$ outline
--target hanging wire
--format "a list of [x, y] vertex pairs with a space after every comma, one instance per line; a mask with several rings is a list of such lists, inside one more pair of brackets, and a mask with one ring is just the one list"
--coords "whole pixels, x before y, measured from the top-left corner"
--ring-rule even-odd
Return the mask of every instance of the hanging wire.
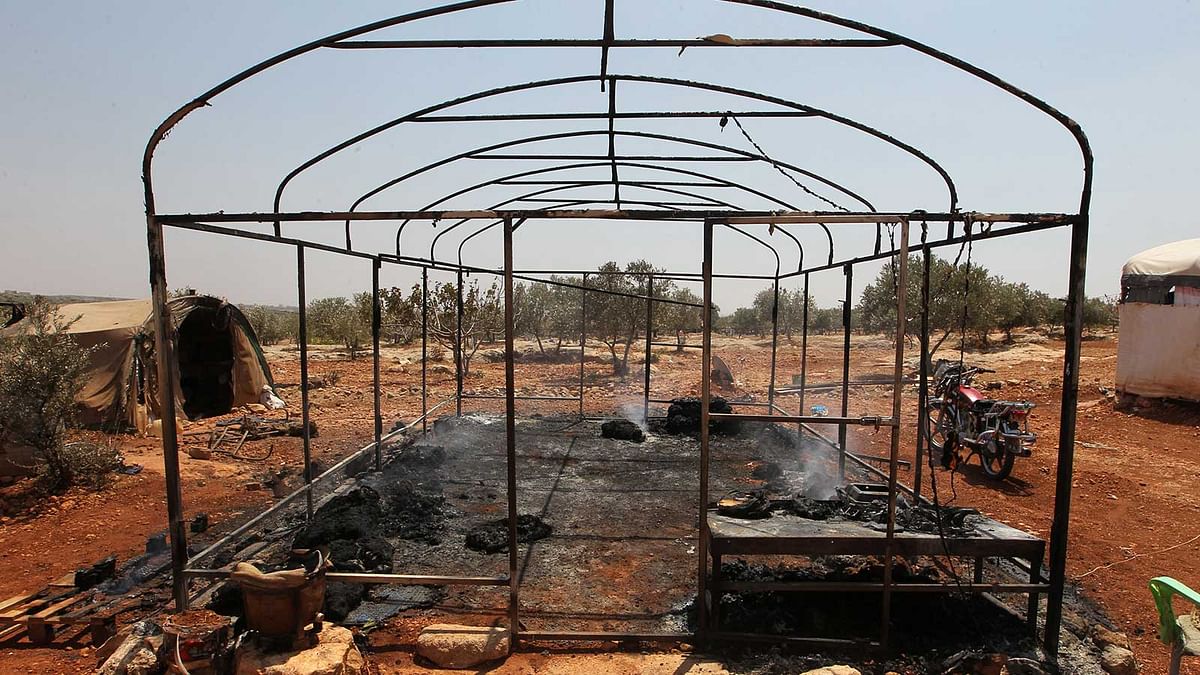
[[746, 139], [758, 152], [764, 158], [781, 174], [806, 193], [811, 196], [843, 212], [851, 212], [849, 209], [817, 193], [802, 183], [789, 173], [774, 160], [765, 151], [750, 135], [736, 116], [729, 112], [719, 120], [722, 131], [730, 118]]

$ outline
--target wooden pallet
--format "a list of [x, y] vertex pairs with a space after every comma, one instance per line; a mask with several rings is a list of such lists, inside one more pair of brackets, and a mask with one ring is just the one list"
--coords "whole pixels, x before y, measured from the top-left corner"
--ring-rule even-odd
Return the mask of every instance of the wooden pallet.
[[114, 633], [116, 612], [111, 611], [113, 603], [108, 601], [92, 602], [90, 593], [77, 589], [74, 585], [72, 572], [50, 584], [39, 592], [19, 595], [0, 601], [0, 640], [16, 639], [23, 631], [33, 644], [46, 644], [52, 641], [57, 630], [65, 626], [88, 626], [93, 646], [99, 646]]

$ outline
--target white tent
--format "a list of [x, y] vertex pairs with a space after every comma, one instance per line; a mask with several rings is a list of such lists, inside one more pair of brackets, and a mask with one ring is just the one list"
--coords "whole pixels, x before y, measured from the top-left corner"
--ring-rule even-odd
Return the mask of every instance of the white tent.
[[1121, 393], [1157, 398], [1166, 397], [1200, 400], [1200, 239], [1191, 239], [1158, 246], [1131, 257], [1123, 267], [1119, 342], [1116, 386]]

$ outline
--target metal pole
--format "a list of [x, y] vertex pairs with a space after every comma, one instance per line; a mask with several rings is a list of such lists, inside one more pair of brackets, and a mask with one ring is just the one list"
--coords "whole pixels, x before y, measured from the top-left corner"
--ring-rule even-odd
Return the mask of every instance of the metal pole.
[[381, 310], [379, 292], [379, 275], [381, 264], [380, 258], [375, 258], [372, 263], [372, 333], [373, 367], [374, 420], [375, 458], [375, 470], [379, 471], [382, 467], [382, 433], [383, 424], [381, 402], [380, 336], [381, 330]]
[[931, 250], [925, 246], [927, 235], [927, 224], [922, 223], [921, 241], [923, 248], [923, 271], [921, 291], [920, 345], [921, 351], [919, 370], [917, 427], [917, 442], [914, 469], [913, 493], [915, 500], [919, 502], [922, 488], [923, 458], [928, 448], [928, 409], [929, 341], [929, 301], [931, 262]]
[[588, 273], [583, 273], [582, 278], [580, 332], [579, 389], [579, 414], [581, 418], [584, 416], [584, 389], [586, 340], [587, 326], [587, 285]]
[[314, 511], [312, 489], [312, 477], [309, 388], [307, 337], [307, 318], [305, 256], [305, 247], [297, 244], [297, 291], [299, 330], [300, 379], [302, 403], [302, 426], [303, 452], [305, 465], [304, 478], [306, 485], [306, 512], [308, 519], [312, 518]]
[[1069, 284], [1064, 324], [1066, 338], [1054, 509], [1054, 516], [1051, 529], [1049, 560], [1050, 586], [1045, 624], [1044, 647], [1047, 653], [1055, 657], [1058, 653], [1065, 577], [1073, 467], [1078, 388], [1087, 246], [1088, 240], [1088, 218], [1086, 210], [1072, 227]]
[[[891, 427], [888, 475], [888, 514], [886, 535], [881, 618], [881, 645], [886, 649], [890, 636], [890, 625], [893, 571], [894, 562], [893, 557], [896, 522], [898, 456], [901, 437], [901, 424]], [[901, 224], [901, 238], [899, 268], [897, 276], [897, 309], [896, 338], [893, 385], [892, 417], [899, 422], [902, 406], [904, 367], [904, 335], [906, 327], [906, 301], [909, 225], [906, 221]]]
[[428, 326], [428, 268], [422, 268], [421, 347], [421, 395], [422, 429], [423, 434], [428, 432], [427, 416], [428, 412], [427, 396]]
[[[853, 264], [848, 264], [843, 267], [846, 282], [843, 309], [843, 357], [841, 399], [841, 417], [848, 417], [848, 391], [850, 375], [851, 323], [852, 316], [851, 299], [853, 283]], [[838, 433], [839, 455], [839, 479], [844, 481], [847, 446], [847, 428], [845, 424], [840, 424]]]
[[654, 279], [653, 275], [648, 275], [647, 280], [646, 325], [644, 369], [644, 390], [643, 421], [647, 419], [649, 415], [651, 371], [651, 353], [653, 329], [653, 293]]
[[[800, 375], [800, 390], [798, 396], [798, 415], [805, 415], [805, 408], [806, 367], [808, 346], [809, 312], [810, 297], [809, 292], [809, 273], [804, 273], [804, 305], [803, 309]], [[797, 441], [802, 443], [803, 437], [803, 424], [797, 427]]]
[[516, 470], [515, 410], [514, 335], [513, 230], [511, 218], [505, 218], [504, 223], [504, 309], [505, 331], [505, 382], [507, 477], [509, 580], [509, 615], [510, 647], [516, 644], [519, 629], [518, 578], [517, 568], [518, 564]]
[[709, 491], [709, 465], [710, 441], [709, 424], [711, 385], [710, 380], [712, 353], [711, 335], [712, 319], [712, 270], [713, 222], [704, 221], [702, 274], [703, 282], [703, 314], [700, 440], [699, 513], [699, 529], [697, 546], [698, 564], [697, 591], [697, 632], [702, 640], [708, 631], [707, 565], [708, 547], [708, 533], [707, 510]]
[[[773, 406], [775, 395], [775, 389], [778, 335], [779, 295], [780, 293], [779, 282], [779, 278], [777, 275], [773, 282], [772, 328], [772, 334], [770, 368], [770, 378], [768, 386], [768, 404]], [[802, 410], [800, 414], [804, 414]]]
[[456, 324], [455, 328], [456, 338], [454, 353], [456, 377], [456, 415], [461, 416], [462, 412], [463, 372], [463, 317], [464, 313], [463, 300], [463, 273], [460, 269], [457, 273], [456, 296]]
[[176, 379], [175, 356], [165, 268], [165, 255], [162, 226], [153, 215], [153, 205], [147, 197], [147, 239], [149, 254], [150, 281], [154, 310], [156, 367], [157, 371], [164, 467], [172, 562], [172, 588], [176, 611], [187, 611], [188, 605], [187, 582], [183, 572], [188, 558], [180, 479], [176, 422]]

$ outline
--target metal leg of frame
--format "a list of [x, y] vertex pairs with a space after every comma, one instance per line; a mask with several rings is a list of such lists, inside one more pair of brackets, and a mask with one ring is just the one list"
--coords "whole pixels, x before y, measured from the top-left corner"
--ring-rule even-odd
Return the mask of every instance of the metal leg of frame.
[[654, 279], [653, 275], [648, 275], [647, 280], [646, 323], [644, 368], [644, 398], [642, 419], [646, 420], [649, 416], [650, 394], [653, 323], [653, 297]]
[[382, 467], [382, 430], [383, 424], [381, 402], [381, 375], [380, 356], [381, 310], [379, 292], [379, 275], [381, 264], [379, 258], [375, 258], [372, 263], [372, 325], [373, 377], [374, 431], [374, 444], [375, 470], [379, 471]]
[[461, 416], [462, 412], [462, 402], [464, 367], [463, 322], [464, 315], [463, 296], [463, 273], [460, 269], [457, 273], [456, 290], [456, 322], [455, 329], [456, 339], [454, 352], [456, 384], [456, 415]]
[[[852, 264], [848, 264], [843, 267], [845, 278], [845, 292], [843, 308], [843, 353], [841, 399], [841, 417], [848, 417], [848, 391], [850, 375], [850, 366], [852, 303], [853, 271]], [[845, 469], [847, 448], [847, 428], [845, 424], [840, 424], [838, 432], [839, 458], [838, 464], [839, 470], [839, 480], [845, 481]]]
[[913, 488], [915, 501], [919, 502], [922, 488], [923, 458], [928, 448], [928, 408], [929, 342], [929, 297], [931, 262], [931, 253], [929, 248], [925, 246], [927, 233], [927, 225], [923, 223], [921, 237], [923, 257], [923, 272], [921, 288], [920, 343], [920, 353], [918, 396], [917, 425]]
[[[809, 273], [804, 273], [804, 302], [802, 324], [802, 335], [800, 377], [800, 389], [798, 395], [798, 416], [805, 415], [805, 398], [806, 374], [808, 346], [809, 314], [809, 305], [810, 301], [809, 290]], [[798, 442], [803, 442], [803, 424], [798, 424], [797, 429]]]
[[518, 564], [516, 470], [514, 339], [514, 284], [513, 280], [512, 219], [506, 218], [504, 222], [504, 309], [505, 331], [505, 384], [506, 430], [509, 578], [509, 609], [510, 644], [515, 644], [519, 628], [518, 583], [519, 579], [517, 571]]
[[770, 362], [768, 392], [768, 406], [773, 405], [775, 396], [776, 373], [777, 359], [779, 302], [780, 286], [778, 275], [773, 282], [772, 327], [771, 355]]
[[1084, 213], [1072, 227], [1069, 273], [1069, 285], [1064, 324], [1066, 339], [1062, 393], [1054, 510], [1050, 541], [1050, 586], [1045, 625], [1044, 649], [1049, 655], [1057, 655], [1062, 616], [1062, 606], [1065, 581], [1071, 494], [1074, 457], [1074, 446], [1081, 343], [1082, 313], [1085, 290], [1084, 286], [1088, 237], [1088, 219]]
[[314, 510], [312, 490], [312, 472], [309, 387], [307, 328], [306, 275], [305, 266], [305, 247], [297, 244], [297, 300], [298, 304], [300, 376], [303, 451], [305, 467], [303, 476], [306, 484], [306, 512], [308, 519], [312, 518]]
[[[901, 437], [901, 428], [899, 424], [891, 427], [888, 473], [888, 513], [885, 548], [881, 621], [881, 644], [885, 649], [889, 642], [894, 560], [893, 554], [895, 539], [897, 495], [897, 476], [899, 452]], [[895, 355], [893, 381], [892, 417], [896, 420], [900, 419], [902, 409], [904, 366], [904, 336], [906, 328], [906, 293], [902, 290], [907, 288], [909, 223], [905, 221], [901, 222], [900, 246], [897, 279], [897, 316], [895, 332]]]
[[153, 301], [160, 410], [162, 421], [162, 442], [172, 563], [172, 587], [175, 606], [178, 611], [185, 611], [188, 607], [187, 582], [183, 572], [188, 557], [179, 468], [177, 431], [175, 422], [176, 402], [175, 396], [176, 380], [174, 349], [165, 268], [165, 255], [162, 226], [152, 214], [153, 204], [147, 202], [147, 240], [149, 252], [150, 279]]
[[[1039, 611], [1039, 594], [1036, 592], [1031, 592], [1028, 599], [1027, 614], [1027, 623], [1031, 634], [1036, 640], [1037, 630], [1037, 623]], [[1031, 584], [1041, 584], [1041, 572], [1042, 560], [1039, 558], [1029, 560], [1030, 567], [1029, 578]]]
[[581, 418], [584, 417], [584, 389], [587, 321], [587, 298], [588, 294], [586, 289], [588, 276], [586, 273], [582, 275], [582, 284], [583, 288], [581, 294], [580, 338], [579, 383], [578, 389], [579, 393], [579, 414]]
[[421, 347], [421, 395], [422, 429], [423, 434], [428, 432], [427, 366], [428, 356], [428, 268], [422, 268]]
[[699, 470], [699, 527], [697, 547], [698, 565], [697, 587], [698, 633], [702, 640], [709, 630], [707, 598], [708, 532], [707, 515], [710, 441], [709, 424], [711, 385], [712, 339], [712, 271], [713, 223], [707, 220], [704, 225], [702, 274], [703, 282], [703, 325], [701, 371], [700, 465]]

